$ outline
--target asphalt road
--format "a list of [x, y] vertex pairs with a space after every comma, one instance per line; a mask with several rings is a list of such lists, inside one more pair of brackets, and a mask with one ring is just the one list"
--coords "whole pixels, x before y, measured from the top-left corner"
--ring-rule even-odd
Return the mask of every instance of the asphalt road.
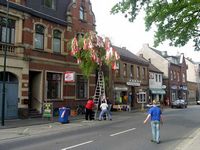
[[155, 150], [174, 150], [179, 147], [182, 143], [186, 143], [192, 133], [199, 127], [200, 121], [199, 117], [200, 111], [200, 106], [190, 106], [186, 109], [168, 109], [164, 110], [163, 114], [164, 118], [164, 123], [161, 129], [161, 144], [156, 144], [151, 142], [151, 132], [149, 123], [144, 126], [143, 121], [147, 115], [144, 113], [123, 113], [123, 112], [119, 115], [113, 117], [113, 121], [96, 121], [92, 122], [92, 126], [81, 127], [75, 130], [69, 131], [66, 132], [62, 130], [52, 134], [50, 133], [47, 135], [39, 135], [32, 137], [27, 137], [18, 139], [10, 140], [0, 144], [0, 150]]

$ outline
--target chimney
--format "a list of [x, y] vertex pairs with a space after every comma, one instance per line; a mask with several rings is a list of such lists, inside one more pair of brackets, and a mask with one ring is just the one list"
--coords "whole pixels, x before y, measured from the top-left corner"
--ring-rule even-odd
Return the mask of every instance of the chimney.
[[143, 58], [143, 54], [141, 52], [139, 55], [140, 58]]
[[149, 63], [151, 63], [151, 58], [147, 59], [149, 60]]

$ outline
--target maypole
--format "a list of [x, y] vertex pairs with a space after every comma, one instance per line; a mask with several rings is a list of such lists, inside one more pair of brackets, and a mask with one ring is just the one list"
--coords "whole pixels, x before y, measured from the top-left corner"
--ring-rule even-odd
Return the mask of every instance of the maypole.
[[70, 54], [76, 58], [77, 62], [78, 63], [83, 74], [85, 76], [89, 79], [90, 74], [95, 72], [96, 69], [98, 69], [98, 74], [95, 92], [94, 95], [94, 101], [98, 107], [99, 105], [101, 96], [105, 96], [105, 84], [102, 66], [104, 64], [111, 67], [114, 71], [116, 68], [116, 61], [120, 59], [119, 55], [115, 49], [111, 46], [111, 42], [108, 37], [103, 38], [99, 36], [94, 32], [91, 31], [84, 36], [77, 39], [77, 37], [74, 37], [69, 44], [68, 48], [71, 50]]

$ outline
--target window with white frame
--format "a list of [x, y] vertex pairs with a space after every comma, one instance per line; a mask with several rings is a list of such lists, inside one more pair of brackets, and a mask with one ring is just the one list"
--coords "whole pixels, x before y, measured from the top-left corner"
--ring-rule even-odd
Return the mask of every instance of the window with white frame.
[[53, 52], [58, 53], [62, 52], [61, 51], [61, 32], [58, 30], [54, 30], [53, 33]]
[[55, 3], [55, 0], [44, 0], [44, 6], [49, 8], [53, 9], [57, 8], [55, 6], [56, 1]]
[[35, 26], [35, 40], [34, 38], [35, 44], [35, 48], [38, 49], [44, 49], [44, 34], [45, 30], [44, 26], [38, 24], [36, 25]]
[[47, 83], [47, 99], [61, 99], [61, 83], [62, 75], [61, 73], [57, 73], [47, 72], [47, 79], [46, 77]]
[[82, 75], [77, 75], [76, 86], [76, 95], [77, 99], [87, 99], [88, 95], [88, 80]]
[[147, 100], [146, 96], [147, 98], [146, 93], [147, 92], [138, 92], [137, 95], [137, 102], [140, 103], [145, 103]]

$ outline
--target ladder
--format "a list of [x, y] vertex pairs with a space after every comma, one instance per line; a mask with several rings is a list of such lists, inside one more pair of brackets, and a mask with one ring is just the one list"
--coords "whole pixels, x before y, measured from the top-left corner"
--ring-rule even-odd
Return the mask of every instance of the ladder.
[[103, 71], [99, 71], [98, 74], [97, 82], [95, 90], [94, 98], [94, 102], [96, 106], [95, 119], [97, 118], [98, 110], [99, 107], [101, 103], [101, 96], [105, 96], [106, 98], [105, 91], [105, 83], [104, 78]]

